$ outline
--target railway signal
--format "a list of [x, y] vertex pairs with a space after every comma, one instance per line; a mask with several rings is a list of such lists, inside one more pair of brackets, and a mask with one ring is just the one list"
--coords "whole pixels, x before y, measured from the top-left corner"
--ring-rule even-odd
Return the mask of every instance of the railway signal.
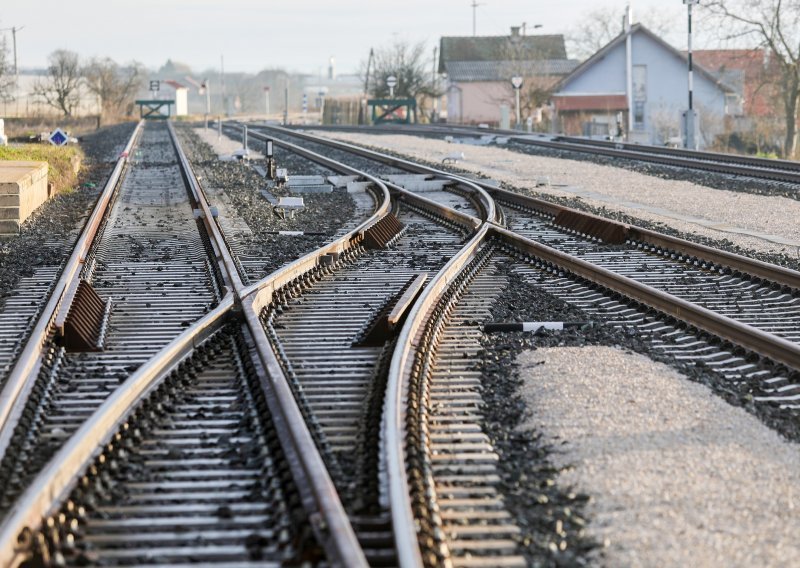
[[386, 80], [386, 83], [390, 90], [390, 93], [389, 98], [392, 99], [394, 98], [394, 89], [397, 84], [397, 79], [394, 75], [390, 75]]
[[515, 128], [520, 130], [521, 124], [520, 97], [520, 91], [522, 87], [524, 82], [522, 76], [516, 75], [511, 78], [511, 84], [515, 91], [516, 119]]

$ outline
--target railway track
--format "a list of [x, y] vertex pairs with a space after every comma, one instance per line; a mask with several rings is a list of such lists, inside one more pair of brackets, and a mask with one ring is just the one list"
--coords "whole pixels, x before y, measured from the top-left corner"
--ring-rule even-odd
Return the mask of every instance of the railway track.
[[[590, 215], [583, 212], [511, 192], [477, 180], [470, 180], [470, 184], [479, 188], [495, 202], [506, 227], [515, 232], [592, 263], [709, 309], [792, 342], [800, 344], [800, 276], [796, 272], [657, 233]], [[319, 145], [327, 144], [341, 151], [349, 151], [360, 157], [450, 180], [454, 177], [444, 172], [408, 163], [393, 157], [335, 142], [313, 137]]]
[[[40, 563], [176, 563], [200, 560], [218, 562], [299, 562], [306, 558], [327, 558], [332, 564], [363, 565], [363, 557], [293, 399], [267, 380], [258, 341], [265, 333], [230, 321], [234, 300], [245, 298], [245, 288], [232, 256], [170, 125], [146, 124], [133, 147], [133, 159], [121, 160], [75, 252], [78, 263], [69, 263], [56, 290], [60, 292], [37, 338], [38, 357], [17, 362], [28, 372], [20, 386], [3, 394], [8, 406], [1, 436], [7, 447], [1, 467], [4, 477], [4, 565], [32, 559]], [[76, 347], [69, 317], [85, 300], [85, 292], [102, 321], [91, 322], [91, 313], [74, 322], [86, 336], [91, 324], [97, 324], [97, 344]], [[387, 209], [377, 189], [373, 224]]]
[[[400, 563], [471, 565], [523, 564], [527, 561], [517, 541], [520, 531], [493, 484], [498, 474], [491, 472], [498, 458], [485, 435], [479, 432], [480, 392], [476, 373], [470, 372], [470, 359], [481, 347], [479, 325], [502, 283], [491, 268], [510, 257], [527, 259], [514, 270], [531, 283], [616, 328], [633, 330], [647, 337], [654, 348], [678, 361], [691, 361], [728, 380], [756, 385], [760, 402], [770, 401], [792, 409], [790, 389], [796, 389], [796, 339], [797, 273], [755, 261], [519, 196], [472, 180], [495, 200], [513, 233], [493, 225], [470, 253], [461, 252], [466, 258], [459, 274], [445, 268], [440, 277], [463, 286], [449, 291], [451, 304], [429, 306], [428, 319], [400, 337], [392, 364], [386, 410], [388, 449], [404, 448], [408, 455], [397, 459], [389, 474], [406, 480], [396, 494], [398, 501], [410, 491], [417, 508], [394, 506], [395, 527], [422, 526], [420, 533], [396, 536], [399, 551], [411, 551]], [[403, 160], [356, 149], [355, 154], [397, 167]], [[747, 354], [742, 345], [762, 354], [772, 352], [778, 367]], [[396, 382], [397, 360], [413, 370], [402, 384]], [[415, 165], [408, 170], [446, 178], [447, 174]], [[762, 308], [774, 301], [781, 315], [779, 322]], [[757, 346], [761, 337], [778, 349]], [[434, 280], [425, 293], [433, 295], [437, 287]], [[348, 145], [330, 144], [341, 150], [352, 151]], [[298, 137], [325, 144], [322, 140], [303, 135]], [[422, 335], [430, 342], [413, 344]], [[733, 305], [726, 298], [735, 290]], [[402, 400], [398, 410], [389, 406]], [[752, 342], [739, 334], [752, 334]], [[413, 550], [417, 538], [419, 557]], [[712, 294], [701, 294], [705, 286]], [[430, 497], [443, 492], [442, 499]]]
[[459, 125], [437, 126], [411, 126], [392, 125], [375, 127], [334, 126], [327, 129], [334, 130], [365, 133], [387, 133], [441, 137], [498, 137], [523, 145], [639, 161], [686, 169], [691, 169], [779, 182], [794, 186], [800, 182], [800, 165], [794, 161], [752, 157], [730, 154], [598, 140], [556, 135], [536, 134], [525, 134], [515, 130], [485, 129]]
[[[250, 135], [361, 181], [374, 207], [368, 219], [263, 279], [242, 263], [194, 174], [171, 126], [147, 125], [117, 173], [62, 279], [52, 311], [44, 310], [31, 359], [22, 354], [0, 398], [4, 520], [0, 526], [0, 561], [4, 564], [187, 564], [259, 565], [292, 564], [438, 566], [524, 566], [533, 560], [525, 522], [501, 483], [500, 453], [482, 426], [481, 371], [475, 366], [485, 345], [484, 325], [512, 277], [524, 280], [534, 292], [557, 297], [611, 329], [638, 334], [669, 358], [702, 364], [721, 378], [761, 388], [759, 401], [791, 408], [800, 360], [797, 273], [515, 194], [481, 182], [301, 133], [272, 129]], [[87, 285], [101, 300], [114, 299], [99, 311], [101, 351], [75, 351], [62, 328]], [[380, 162], [382, 180], [366, 171], [365, 161]]]

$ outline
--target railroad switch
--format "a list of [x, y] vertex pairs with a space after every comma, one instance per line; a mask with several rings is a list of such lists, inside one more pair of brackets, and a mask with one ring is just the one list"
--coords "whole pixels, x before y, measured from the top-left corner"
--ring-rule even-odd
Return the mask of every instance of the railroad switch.
[[367, 324], [354, 342], [352, 346], [380, 346], [393, 337], [402, 326], [411, 308], [421, 293], [428, 278], [427, 273], [423, 273], [409, 279], [399, 292], [391, 297]]

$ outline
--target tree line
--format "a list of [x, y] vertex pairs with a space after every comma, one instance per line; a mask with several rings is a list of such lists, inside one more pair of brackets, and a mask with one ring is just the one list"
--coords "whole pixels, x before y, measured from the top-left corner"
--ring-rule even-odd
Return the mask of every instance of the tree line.
[[[146, 76], [146, 71], [143, 65], [135, 61], [124, 65], [119, 64], [110, 58], [93, 57], [84, 62], [77, 53], [65, 49], [60, 49], [51, 53], [48, 58], [48, 65], [44, 76], [35, 83], [32, 94], [41, 101], [60, 112], [66, 117], [72, 117], [80, 104], [81, 88], [96, 96], [99, 102], [101, 114], [104, 118], [126, 116], [132, 113], [136, 95], [143, 86]], [[0, 44], [0, 99], [8, 101], [12, 98], [13, 80], [13, 68], [10, 64], [7, 44], [4, 39]]]

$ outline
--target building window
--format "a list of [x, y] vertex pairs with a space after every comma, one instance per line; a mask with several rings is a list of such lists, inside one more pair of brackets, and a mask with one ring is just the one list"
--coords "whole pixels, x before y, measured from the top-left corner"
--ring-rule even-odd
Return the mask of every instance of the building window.
[[729, 116], [741, 116], [744, 114], [743, 107], [743, 99], [738, 94], [734, 93], [727, 93], [725, 96], [725, 114]]
[[634, 101], [634, 109], [633, 118], [634, 128], [640, 129], [644, 129], [645, 115], [644, 113], [645, 109], [645, 103], [642, 101]]
[[632, 68], [632, 80], [633, 98], [634, 102], [645, 102], [647, 99], [647, 69], [646, 65], [634, 65]]

